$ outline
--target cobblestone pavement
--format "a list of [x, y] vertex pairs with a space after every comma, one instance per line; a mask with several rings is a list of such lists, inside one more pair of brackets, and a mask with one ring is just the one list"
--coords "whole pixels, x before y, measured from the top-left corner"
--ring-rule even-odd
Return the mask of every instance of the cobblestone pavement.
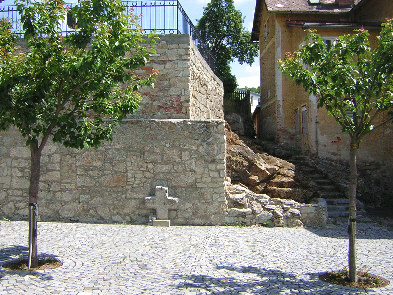
[[[359, 290], [327, 284], [318, 280], [318, 274], [328, 270], [337, 270], [346, 266], [347, 252], [346, 224], [331, 225], [324, 229], [248, 227], [176, 227], [164, 228], [130, 225], [108, 225], [65, 223], [39, 223], [39, 253], [47, 255], [54, 255], [63, 262], [63, 266], [53, 270], [29, 272], [11, 272], [0, 267], [0, 295], [15, 294], [163, 294], [324, 294], [393, 294], [393, 284], [381, 289]], [[372, 223], [359, 224], [357, 251], [359, 269], [369, 269], [371, 273], [380, 275], [393, 282], [393, 233]], [[0, 265], [19, 256], [27, 255], [27, 222], [0, 221]]]

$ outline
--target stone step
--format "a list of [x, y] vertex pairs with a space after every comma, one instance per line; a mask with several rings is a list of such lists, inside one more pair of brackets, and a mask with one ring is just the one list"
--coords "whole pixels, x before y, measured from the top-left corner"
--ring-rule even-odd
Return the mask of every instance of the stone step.
[[349, 210], [349, 206], [341, 205], [329, 205], [327, 206], [328, 212], [333, 211], [331, 212], [335, 211], [339, 211], [342, 212], [340, 211], [348, 212]]
[[326, 199], [328, 213], [328, 217], [331, 218], [344, 217], [348, 217], [349, 215], [349, 199], [347, 198], [340, 198], [336, 199]]
[[323, 175], [317, 172], [318, 173], [311, 173], [308, 175], [307, 176], [312, 179], [317, 180], [327, 179], [323, 176]]
[[342, 194], [336, 190], [338, 189], [333, 185], [329, 184], [325, 184], [323, 185], [318, 185], [319, 192], [320, 191], [327, 191], [331, 192], [336, 191], [336, 192]]
[[307, 166], [303, 166], [299, 169], [304, 173], [306, 173], [312, 175], [319, 174], [320, 176], [320, 173], [318, 171], [311, 167]]
[[328, 218], [346, 217], [348, 217], [348, 212], [342, 211], [328, 211]]
[[295, 155], [291, 157], [292, 162], [293, 161], [304, 162], [308, 162], [309, 160], [310, 159], [306, 156], [302, 155]]
[[341, 198], [339, 199], [326, 199], [327, 204], [330, 205], [349, 205], [349, 199], [345, 198]]
[[319, 196], [326, 199], [341, 199], [343, 197], [343, 193], [342, 193], [338, 191], [334, 190], [335, 191], [318, 191]]
[[330, 185], [332, 183], [329, 179], [323, 178], [319, 179], [315, 179], [314, 182], [319, 185], [323, 186], [324, 185]]

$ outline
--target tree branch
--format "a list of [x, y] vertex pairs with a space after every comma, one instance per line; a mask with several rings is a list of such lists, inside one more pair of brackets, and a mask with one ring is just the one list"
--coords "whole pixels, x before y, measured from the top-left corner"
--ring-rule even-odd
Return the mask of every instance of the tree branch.
[[47, 142], [49, 137], [52, 132], [52, 131], [56, 125], [56, 122], [62, 109], [63, 109], [66, 102], [66, 100], [65, 99], [62, 103], [62, 97], [64, 81], [62, 78], [59, 83], [59, 88], [57, 94], [57, 105], [55, 113], [53, 117], [51, 123], [45, 131], [44, 135], [39, 146], [39, 150], [41, 153], [43, 149]]

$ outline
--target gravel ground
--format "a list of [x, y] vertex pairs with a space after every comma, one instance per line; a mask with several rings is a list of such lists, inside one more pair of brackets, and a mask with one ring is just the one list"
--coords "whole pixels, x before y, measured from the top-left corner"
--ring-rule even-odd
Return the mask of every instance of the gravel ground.
[[[322, 272], [341, 269], [347, 265], [347, 252], [348, 246], [345, 223], [331, 224], [323, 229], [301, 228], [278, 228], [219, 226], [211, 227], [195, 227], [175, 226], [168, 228], [161, 228], [148, 226], [65, 223], [39, 223], [38, 245], [40, 254], [55, 256], [63, 262], [63, 266], [53, 270], [26, 272], [12, 272], [0, 267], [0, 294], [66, 294], [203, 294], [335, 294], [393, 294], [393, 284], [381, 289], [360, 290], [327, 284], [318, 280], [318, 275]], [[393, 232], [371, 221], [358, 224], [357, 260], [359, 270], [365, 270], [393, 281]], [[18, 257], [27, 256], [27, 240], [28, 222], [0, 221], [0, 265]]]

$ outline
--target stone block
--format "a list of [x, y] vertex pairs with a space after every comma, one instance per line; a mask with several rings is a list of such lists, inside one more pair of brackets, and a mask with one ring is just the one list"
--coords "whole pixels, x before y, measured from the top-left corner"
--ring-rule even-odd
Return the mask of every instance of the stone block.
[[228, 211], [228, 216], [235, 217], [245, 217], [251, 215], [252, 215], [252, 209], [248, 208], [246, 209], [230, 208]]
[[256, 216], [256, 223], [259, 224], [263, 224], [272, 219], [273, 215], [272, 213], [265, 211], [262, 212]]
[[12, 147], [10, 151], [10, 157], [17, 158], [31, 159], [30, 158], [30, 152], [28, 148], [26, 147]]
[[171, 223], [170, 220], [153, 220], [152, 222], [152, 226], [161, 227], [170, 227]]

